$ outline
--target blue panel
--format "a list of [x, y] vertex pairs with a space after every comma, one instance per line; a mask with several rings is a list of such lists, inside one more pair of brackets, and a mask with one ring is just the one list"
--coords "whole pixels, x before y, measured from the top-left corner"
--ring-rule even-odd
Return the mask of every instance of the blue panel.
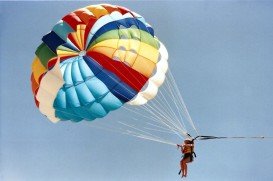
[[101, 73], [96, 74], [96, 77], [104, 83], [111, 92], [111, 89], [117, 85], [121, 80], [114, 74], [111, 72], [104, 69], [100, 72]]
[[147, 27], [148, 30], [153, 37], [154, 35], [154, 31], [152, 27]]
[[[120, 81], [120, 79], [112, 73], [104, 69], [96, 62], [93, 59], [86, 57], [83, 60], [82, 57], [76, 57], [65, 60], [61, 64], [61, 70], [63, 74], [65, 85], [58, 92], [54, 102], [55, 116], [63, 120], [70, 120], [74, 122], [78, 122], [84, 119], [91, 121], [97, 118], [101, 118], [108, 114], [108, 112], [117, 109], [122, 106], [124, 102], [129, 100], [132, 96], [136, 94], [130, 87]], [[108, 86], [112, 88], [112, 90], [109, 90]], [[96, 72], [96, 75], [93, 73]], [[75, 82], [73, 85], [73, 81]]]
[[61, 38], [53, 31], [51, 31], [51, 32], [47, 34], [44, 36], [43, 36], [42, 40], [56, 55], [56, 51], [57, 47], [65, 43], [65, 41]]
[[75, 52], [80, 51], [75, 47], [73, 46], [69, 43], [65, 43], [61, 46], [63, 46], [72, 50], [77, 51]]
[[104, 108], [105, 109], [108, 111], [111, 111], [117, 109], [123, 105], [123, 102], [122, 102], [114, 96], [113, 95], [112, 93], [109, 93], [103, 97], [100, 102], [101, 104]]
[[90, 69], [86, 63], [82, 58], [81, 56], [78, 61], [79, 68], [83, 79], [86, 80], [91, 78], [95, 76], [94, 75], [92, 71]]
[[112, 89], [111, 92], [117, 97], [121, 100], [124, 100], [122, 101], [127, 102], [131, 100], [137, 93], [137, 92], [132, 89], [128, 89], [128, 86], [123, 83], [120, 83]]
[[83, 58], [88, 66], [90, 68], [94, 75], [95, 75], [102, 71], [103, 68], [101, 68], [103, 67], [91, 58], [87, 56], [84, 56]]
[[56, 108], [55, 115], [55, 116], [61, 119], [62, 120], [71, 120], [75, 122], [82, 121], [80, 120], [84, 119], [76, 114], [75, 113], [72, 109], [64, 109], [58, 108], [57, 110]]
[[98, 99], [105, 95], [109, 92], [109, 90], [104, 83], [97, 78], [95, 77], [92, 78], [86, 81], [86, 84], [89, 89], [95, 98]]
[[83, 120], [84, 119], [90, 121], [91, 121], [97, 118], [98, 117], [94, 114], [93, 113], [92, 111], [88, 110], [88, 108], [86, 107], [76, 107], [78, 108], [73, 108], [73, 111], [77, 114], [81, 116]]
[[94, 96], [90, 92], [86, 84], [85, 83], [85, 82], [82, 83], [75, 86], [75, 87], [78, 99], [81, 105], [82, 106], [83, 106], [95, 101], [95, 100]]
[[105, 116], [108, 112], [104, 109], [100, 103], [94, 102], [89, 108], [90, 112], [91, 110], [92, 112], [96, 117], [100, 118]]
[[74, 61], [72, 64], [71, 72], [72, 80], [74, 85], [84, 81], [81, 74], [78, 63], [78, 61]]
[[67, 106], [68, 108], [75, 107], [79, 107], [80, 105], [80, 103], [76, 92], [75, 87], [71, 87], [69, 88], [65, 91], [66, 93], [66, 98]]
[[56, 108], [61, 108], [65, 109], [66, 107], [66, 98], [65, 91], [62, 89], [61, 88], [58, 92], [56, 97], [54, 101], [53, 107]]
[[63, 75], [63, 78], [65, 82], [65, 86], [64, 84], [65, 87], [73, 85], [72, 77], [71, 76], [71, 72], [72, 64], [69, 62], [65, 63], [67, 62], [63, 61], [65, 62], [62, 62], [67, 64], [66, 65]]

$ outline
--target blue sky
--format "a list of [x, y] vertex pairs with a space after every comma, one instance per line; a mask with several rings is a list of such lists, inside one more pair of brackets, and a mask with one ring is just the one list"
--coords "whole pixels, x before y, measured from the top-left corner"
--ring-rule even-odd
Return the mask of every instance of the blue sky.
[[[173, 147], [141, 140], [110, 132], [92, 128], [85, 123], [74, 124], [69, 122], [54, 124], [50, 123], [36, 108], [33, 101], [30, 85], [31, 64], [36, 48], [41, 42], [41, 37], [48, 32], [59, 19], [69, 12], [96, 2], [0, 2], [0, 86], [0, 180], [7, 181], [31, 181], [56, 180], [60, 181], [95, 180], [135, 180], [156, 181], [181, 180], [177, 174], [180, 157], [180, 152]], [[142, 15], [154, 27], [156, 36], [166, 45], [169, 53], [169, 63], [190, 113], [200, 133], [204, 134], [224, 136], [273, 136], [273, 125], [272, 118], [273, 98], [272, 94], [273, 86], [273, 3], [269, 1], [208, 1], [181, 1], [158, 1], [139, 2], [119, 1], [110, 3], [124, 6]], [[272, 170], [273, 156], [273, 139], [269, 140], [227, 140], [201, 141], [196, 143], [197, 158], [194, 163], [189, 166], [189, 177], [185, 180], [200, 181], [226, 181], [273, 180]], [[99, 121], [109, 122], [116, 120], [126, 121], [124, 115], [128, 112], [120, 110], [112, 113], [104, 119]]]

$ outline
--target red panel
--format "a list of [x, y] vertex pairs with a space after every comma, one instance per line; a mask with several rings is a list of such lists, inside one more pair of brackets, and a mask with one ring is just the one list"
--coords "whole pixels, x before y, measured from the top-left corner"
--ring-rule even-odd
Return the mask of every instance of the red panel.
[[46, 73], [47, 72], [43, 73], [39, 78], [38, 82], [39, 86], [42, 79]]
[[92, 17], [91, 13], [89, 13], [91, 12], [85, 9], [80, 9], [73, 12], [81, 19], [82, 22], [83, 20], [84, 24], [88, 24], [89, 19]]
[[[47, 68], [48, 70], [52, 69], [55, 65], [58, 59], [58, 57], [53, 57], [55, 58], [50, 59], [47, 64]], [[72, 56], [64, 56], [60, 57], [60, 62], [61, 62], [67, 59], [76, 56], [74, 55]]]
[[74, 45], [79, 49], [77, 50], [81, 50], [78, 44], [74, 38], [71, 33], [68, 35], [68, 38], [73, 44]]
[[84, 24], [83, 20], [82, 22], [81, 20], [76, 14], [72, 13], [69, 14], [62, 18], [62, 20], [69, 24], [71, 28], [73, 28], [76, 32], [77, 25], [80, 24]]
[[110, 14], [114, 11], [118, 11], [118, 10], [117, 6], [106, 4], [108, 5], [102, 5], [102, 7], [104, 7], [108, 12]]
[[53, 57], [55, 58], [50, 59], [47, 64], [47, 66], [48, 70], [49, 70], [54, 67], [58, 59], [58, 57]]
[[32, 91], [34, 95], [36, 90], [39, 86], [38, 83], [35, 81], [34, 76], [32, 73], [31, 76], [32, 90]]
[[132, 88], [137, 91], [140, 91], [141, 89], [145, 84], [149, 78], [146, 77], [140, 73], [133, 69], [127, 66], [123, 63], [118, 61], [113, 60], [110, 58], [102, 54], [95, 52], [89, 51], [91, 52], [87, 52], [87, 55], [91, 57], [95, 60], [102, 66], [107, 70], [110, 71], [120, 78], [120, 79]]
[[126, 13], [130, 12], [130, 10], [124, 7], [118, 6], [117, 5], [118, 9], [122, 15], [126, 14]]
[[39, 106], [39, 102], [36, 98], [34, 95], [34, 97], [35, 103], [38, 108]]
[[[97, 20], [94, 16], [90, 18], [88, 23], [86, 27], [84, 37], [85, 43], [86, 45], [87, 41], [88, 35], [91, 29]], [[86, 46], [85, 44], [84, 46]]]

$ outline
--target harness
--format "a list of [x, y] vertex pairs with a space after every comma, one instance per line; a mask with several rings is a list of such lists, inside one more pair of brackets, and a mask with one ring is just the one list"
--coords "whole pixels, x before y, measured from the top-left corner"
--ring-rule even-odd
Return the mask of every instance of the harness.
[[187, 154], [188, 153], [195, 157], [196, 157], [196, 153], [194, 151], [194, 143], [192, 140], [190, 144], [193, 144], [193, 146], [190, 146], [186, 147], [184, 155], [185, 154]]

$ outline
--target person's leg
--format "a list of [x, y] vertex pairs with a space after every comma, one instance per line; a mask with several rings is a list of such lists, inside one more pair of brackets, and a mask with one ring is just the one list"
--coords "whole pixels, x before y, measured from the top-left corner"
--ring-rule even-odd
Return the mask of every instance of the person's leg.
[[181, 165], [182, 177], [186, 176], [187, 169], [187, 165], [185, 160], [184, 158], [181, 162]]
[[183, 160], [183, 158], [180, 162], [180, 167], [179, 176], [181, 172], [182, 172], [183, 168], [182, 162]]
[[182, 163], [183, 167], [184, 170], [182, 171], [183, 175], [181, 175], [187, 177], [187, 163], [191, 162], [191, 161], [190, 157], [186, 157], [188, 158], [183, 159]]

